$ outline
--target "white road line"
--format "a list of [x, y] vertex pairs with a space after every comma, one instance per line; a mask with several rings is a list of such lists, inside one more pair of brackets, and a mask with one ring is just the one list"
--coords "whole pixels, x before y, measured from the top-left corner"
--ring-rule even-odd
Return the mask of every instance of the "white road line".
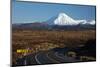
[[[68, 60], [69, 56], [67, 59], [67, 56], [62, 57], [58, 55], [58, 52], [56, 52], [55, 55], [60, 58], [66, 60]], [[64, 57], [65, 57], [65, 58], [64, 59]], [[71, 62], [72, 62], [72, 61], [71, 60]], [[74, 62], [74, 61], [73, 60], [73, 62]]]
[[26, 59], [24, 62], [24, 65], [27, 65]]
[[57, 63], [59, 63], [59, 61], [55, 60], [50, 57], [49, 56], [49, 51], [46, 55], [49, 59], [56, 62]]
[[58, 52], [55, 52], [55, 55], [60, 58], [65, 60], [66, 59], [58, 55]]
[[35, 57], [36, 62], [39, 64], [41, 64], [41, 63], [38, 59], [38, 55], [40, 54], [36, 54]]

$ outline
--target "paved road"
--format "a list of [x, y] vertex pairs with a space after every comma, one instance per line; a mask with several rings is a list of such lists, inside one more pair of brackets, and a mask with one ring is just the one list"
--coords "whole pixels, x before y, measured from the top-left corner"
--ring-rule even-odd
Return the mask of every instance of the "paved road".
[[80, 60], [70, 57], [64, 55], [57, 52], [55, 52], [55, 56], [62, 60], [66, 62], [75, 62], [80, 61]]
[[17, 64], [15, 65], [19, 66], [32, 65], [36, 65], [37, 63], [34, 57], [36, 56], [34, 54], [30, 54], [30, 55], [25, 56], [21, 58], [19, 58], [16, 60]]
[[35, 54], [32, 54], [25, 56], [22, 58], [18, 58], [16, 62], [18, 63], [15, 65], [20, 66], [31, 65], [44, 64], [54, 64], [63, 63], [72, 62], [76, 62], [77, 60], [73, 58], [69, 58], [69, 57], [62, 55], [64, 54], [59, 54], [58, 52], [50, 51], [47, 51], [43, 52], [38, 52], [38, 53], [34, 55]]
[[75, 62], [79, 60], [76, 60], [76, 59], [65, 56], [62, 54], [57, 53], [59, 52], [48, 52], [48, 56], [55, 60], [60, 62], [61, 63], [62, 63]]
[[38, 64], [50, 64], [59, 63], [59, 62], [51, 58], [46, 54], [49, 52], [41, 52], [37, 54], [36, 53], [35, 58]]

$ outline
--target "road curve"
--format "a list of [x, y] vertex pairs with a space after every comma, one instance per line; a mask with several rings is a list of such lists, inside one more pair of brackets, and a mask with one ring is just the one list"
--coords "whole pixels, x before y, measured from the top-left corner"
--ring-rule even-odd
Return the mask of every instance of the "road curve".
[[31, 65], [37, 65], [40, 64], [38, 65], [43, 64], [52, 64], [65, 63], [73, 62], [77, 62], [78, 61], [74, 58], [71, 58], [63, 55], [63, 54], [53, 51], [41, 51], [43, 52], [39, 52], [36, 54], [32, 54], [25, 56], [21, 58], [19, 58], [15, 61], [17, 62], [16, 66], [20, 66]]
[[35, 58], [38, 64], [52, 64], [59, 63], [57, 61], [52, 59], [53, 58], [48, 57], [47, 52], [41, 52], [37, 54], [36, 53]]
[[55, 56], [63, 60], [64, 61], [65, 60], [67, 62], [75, 62], [80, 61], [76, 59], [71, 57], [64, 56], [63, 54], [59, 54], [58, 52], [55, 52]]

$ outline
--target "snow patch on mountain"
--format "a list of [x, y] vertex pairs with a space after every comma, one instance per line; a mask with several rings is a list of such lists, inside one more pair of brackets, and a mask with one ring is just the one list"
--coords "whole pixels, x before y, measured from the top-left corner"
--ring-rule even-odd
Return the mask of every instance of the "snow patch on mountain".
[[87, 23], [88, 24], [95, 25], [96, 24], [95, 20], [93, 20]]
[[54, 20], [54, 24], [59, 25], [77, 25], [78, 23], [73, 20], [75, 19], [73, 19], [64, 13], [60, 13], [56, 19]]
[[75, 20], [66, 14], [64, 13], [60, 13], [56, 19], [54, 20], [54, 24], [57, 25], [72, 25], [85, 24], [89, 24], [94, 25], [95, 23], [95, 21], [93, 20], [89, 22], [88, 22], [85, 20]]

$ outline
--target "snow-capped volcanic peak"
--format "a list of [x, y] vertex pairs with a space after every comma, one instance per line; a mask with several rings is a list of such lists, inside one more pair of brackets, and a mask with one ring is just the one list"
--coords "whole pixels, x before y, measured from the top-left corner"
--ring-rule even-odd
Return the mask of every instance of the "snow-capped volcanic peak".
[[82, 25], [95, 25], [95, 20], [94, 20], [87, 22], [87, 20], [76, 20], [72, 18], [66, 14], [64, 13], [60, 13], [57, 18], [54, 19], [53, 24], [58, 25], [79, 25], [77, 24]]
[[79, 24], [79, 22], [75, 22], [75, 20], [64, 13], [60, 13], [56, 19], [54, 20], [54, 24], [59, 25], [75, 25]]
[[54, 24], [57, 25], [79, 25], [77, 24], [85, 25], [86, 24], [91, 25], [95, 25], [95, 20], [94, 20], [87, 22], [87, 20], [75, 20], [66, 14], [64, 13], [60, 13], [56, 19], [54, 20]]

